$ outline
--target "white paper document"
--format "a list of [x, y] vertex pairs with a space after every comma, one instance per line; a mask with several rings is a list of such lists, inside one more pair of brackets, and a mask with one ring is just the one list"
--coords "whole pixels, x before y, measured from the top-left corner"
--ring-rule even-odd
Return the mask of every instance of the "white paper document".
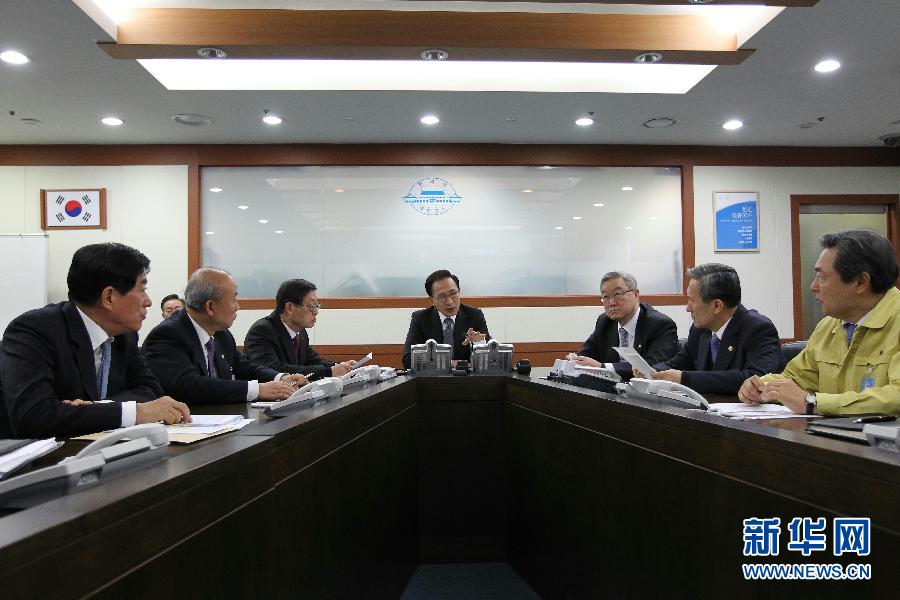
[[614, 350], [618, 352], [622, 359], [626, 361], [642, 375], [645, 379], [652, 379], [652, 373], [656, 372], [644, 359], [634, 347], [613, 347]]
[[373, 357], [373, 353], [370, 352], [355, 363], [353, 367], [354, 369], [362, 366], [369, 362]]
[[[237, 415], [237, 420], [233, 420], [225, 424], [201, 424], [193, 423], [169, 425], [166, 428], [170, 434], [212, 434], [227, 429], [241, 429], [256, 419], [245, 419]], [[195, 419], [198, 417], [209, 416], [211, 415], [191, 415]]]
[[45, 455], [62, 446], [62, 442], [58, 442], [54, 437], [49, 439], [39, 440], [30, 443], [0, 456], [0, 478], [12, 472], [38, 458]]
[[191, 414], [191, 423], [183, 423], [178, 425], [184, 427], [197, 427], [218, 426], [222, 427], [229, 426], [244, 419], [242, 415], [219, 415]]
[[808, 415], [798, 414], [793, 412], [786, 407], [778, 404], [746, 404], [738, 402], [739, 403], [714, 403], [709, 405], [709, 412], [718, 414], [724, 417], [742, 420], [765, 419], [798, 418], [806, 418]]

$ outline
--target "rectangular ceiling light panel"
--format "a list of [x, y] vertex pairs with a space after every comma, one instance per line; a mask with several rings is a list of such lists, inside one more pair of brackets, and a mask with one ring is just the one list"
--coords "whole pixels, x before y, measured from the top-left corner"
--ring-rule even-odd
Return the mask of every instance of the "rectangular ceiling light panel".
[[687, 92], [714, 69], [714, 65], [600, 63], [574, 63], [462, 61], [452, 62], [357, 60], [141, 59], [139, 63], [169, 90], [308, 90], [387, 91], [461, 91], [637, 93], [683, 94]]

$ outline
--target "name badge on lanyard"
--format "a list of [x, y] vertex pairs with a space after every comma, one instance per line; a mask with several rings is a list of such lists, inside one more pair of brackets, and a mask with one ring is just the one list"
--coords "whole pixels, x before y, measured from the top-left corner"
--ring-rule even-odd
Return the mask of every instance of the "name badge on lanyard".
[[875, 388], [874, 366], [870, 364], [866, 364], [866, 375], [861, 378], [860, 391], [863, 391], [869, 388]]

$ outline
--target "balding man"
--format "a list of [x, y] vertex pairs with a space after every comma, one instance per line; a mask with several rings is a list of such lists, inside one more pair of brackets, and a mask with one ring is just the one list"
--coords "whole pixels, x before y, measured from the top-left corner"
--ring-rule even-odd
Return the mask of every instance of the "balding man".
[[143, 347], [148, 363], [167, 393], [177, 399], [190, 404], [211, 403], [232, 403], [257, 400], [274, 401], [285, 399], [300, 385], [307, 383], [306, 378], [299, 374], [283, 375], [270, 368], [250, 362], [237, 350], [235, 340], [228, 329], [233, 323], [239, 310], [237, 284], [227, 272], [210, 268], [201, 268], [192, 274], [185, 290], [186, 309], [157, 325], [149, 334]]

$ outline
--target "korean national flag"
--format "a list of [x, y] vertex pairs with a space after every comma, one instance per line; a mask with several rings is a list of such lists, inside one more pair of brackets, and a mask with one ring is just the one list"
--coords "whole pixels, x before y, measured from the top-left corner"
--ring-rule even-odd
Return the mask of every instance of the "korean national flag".
[[62, 191], [47, 195], [47, 204], [48, 226], [58, 227], [85, 226], [96, 226], [100, 225], [99, 195], [97, 191]]

